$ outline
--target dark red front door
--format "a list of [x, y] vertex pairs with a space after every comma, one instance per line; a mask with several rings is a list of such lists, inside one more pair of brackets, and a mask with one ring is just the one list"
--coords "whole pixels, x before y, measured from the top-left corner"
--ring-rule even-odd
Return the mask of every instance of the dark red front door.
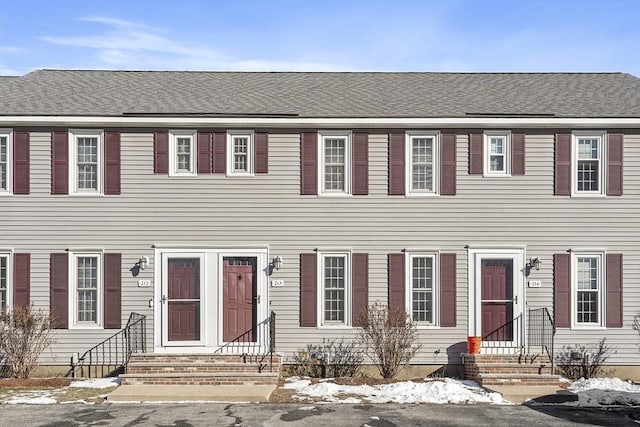
[[255, 257], [225, 257], [223, 269], [223, 341], [228, 342], [256, 342], [256, 320], [257, 316], [256, 303], [256, 267], [257, 261]]
[[168, 324], [168, 341], [196, 341], [200, 339], [200, 258], [168, 258], [168, 286], [166, 299]]
[[484, 341], [513, 341], [513, 261], [510, 259], [487, 259], [482, 261], [481, 272], [481, 294], [482, 336]]

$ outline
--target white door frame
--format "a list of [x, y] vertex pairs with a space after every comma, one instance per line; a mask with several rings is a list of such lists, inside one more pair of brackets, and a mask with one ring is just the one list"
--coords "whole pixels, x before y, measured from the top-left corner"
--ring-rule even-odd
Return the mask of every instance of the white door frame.
[[515, 350], [525, 341], [522, 331], [526, 330], [524, 323], [525, 291], [525, 248], [489, 248], [473, 249], [469, 248], [468, 253], [469, 317], [468, 332], [470, 336], [482, 336], [481, 301], [481, 271], [482, 261], [486, 259], [511, 259], [513, 264], [513, 318], [521, 317], [523, 323], [521, 329], [514, 327], [514, 340], [510, 342], [482, 342], [482, 352], [494, 352], [490, 348], [500, 347]]

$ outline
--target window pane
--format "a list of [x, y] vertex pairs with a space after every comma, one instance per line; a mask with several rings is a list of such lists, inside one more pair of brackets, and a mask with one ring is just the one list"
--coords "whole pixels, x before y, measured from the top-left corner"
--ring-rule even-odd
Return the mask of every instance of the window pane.
[[180, 172], [192, 172], [191, 167], [192, 145], [192, 139], [189, 137], [176, 137], [176, 151], [177, 159], [176, 157], [177, 171]]
[[248, 170], [248, 149], [249, 141], [247, 137], [234, 137], [233, 151], [234, 153], [234, 166], [233, 164], [234, 171], [247, 172]]
[[3, 310], [7, 308], [7, 257], [2, 256], [4, 257], [0, 257], [0, 310]]
[[586, 138], [580, 138], [578, 141], [578, 159], [599, 159], [599, 140], [595, 138], [588, 139]]
[[0, 137], [0, 190], [7, 191], [7, 170], [8, 166], [7, 161], [7, 149], [8, 151], [7, 137]]
[[97, 190], [98, 176], [98, 137], [78, 137], [77, 140], [77, 187], [79, 190], [88, 189]]
[[412, 257], [412, 269], [411, 273], [412, 277], [412, 317], [414, 321], [420, 322], [433, 323], [433, 257]]
[[77, 278], [77, 316], [78, 322], [97, 322], [97, 307], [98, 265], [98, 261], [97, 257], [78, 257], [76, 270]]
[[576, 297], [577, 319], [578, 323], [599, 323], [599, 270], [599, 257], [578, 257], [576, 261], [577, 265], [577, 293]]
[[577, 323], [598, 323], [598, 293], [591, 291], [578, 291], [577, 296]]
[[577, 167], [577, 187], [578, 191], [599, 191], [599, 160], [589, 161], [579, 160]]
[[411, 138], [412, 172], [412, 190], [423, 191], [433, 191], [433, 138]]
[[345, 191], [345, 162], [346, 138], [328, 138], [324, 140], [324, 190], [329, 191]]
[[325, 321], [336, 322], [344, 322], [345, 318], [345, 257], [324, 257], [324, 317]]
[[505, 157], [501, 156], [492, 155], [490, 158], [490, 170], [493, 171], [504, 171], [504, 158]]
[[494, 137], [490, 139], [491, 153], [492, 154], [503, 154], [504, 152], [504, 140], [501, 138], [496, 138]]

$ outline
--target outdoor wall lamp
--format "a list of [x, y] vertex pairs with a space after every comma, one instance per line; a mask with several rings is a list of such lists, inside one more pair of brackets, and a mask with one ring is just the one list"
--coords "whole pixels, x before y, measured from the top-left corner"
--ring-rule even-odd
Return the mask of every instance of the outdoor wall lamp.
[[140, 270], [144, 270], [148, 265], [149, 261], [149, 258], [145, 256], [141, 256], [136, 264], [139, 268]]
[[541, 262], [539, 258], [540, 257], [533, 257], [527, 262], [526, 267], [526, 275], [528, 276], [531, 270], [534, 269], [538, 272], [540, 267]]
[[282, 267], [282, 258], [279, 256], [277, 256], [273, 258], [273, 259], [269, 265], [270, 265], [272, 271], [275, 270], [277, 271], [278, 270]]

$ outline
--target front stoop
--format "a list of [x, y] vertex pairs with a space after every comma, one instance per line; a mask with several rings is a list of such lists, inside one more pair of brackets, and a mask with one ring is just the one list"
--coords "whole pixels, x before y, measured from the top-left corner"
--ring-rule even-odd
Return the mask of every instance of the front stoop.
[[560, 383], [560, 376], [553, 374], [551, 364], [548, 356], [540, 354], [526, 355], [463, 354], [465, 379], [472, 380], [485, 387], [490, 386], [549, 386], [558, 387]]
[[122, 385], [170, 385], [193, 386], [240, 386], [277, 385], [280, 371], [281, 361], [279, 356], [273, 356], [273, 368], [269, 367], [269, 356], [261, 361], [252, 356], [230, 355], [195, 354], [168, 355], [164, 354], [134, 354], [129, 361], [125, 374], [121, 375]]

